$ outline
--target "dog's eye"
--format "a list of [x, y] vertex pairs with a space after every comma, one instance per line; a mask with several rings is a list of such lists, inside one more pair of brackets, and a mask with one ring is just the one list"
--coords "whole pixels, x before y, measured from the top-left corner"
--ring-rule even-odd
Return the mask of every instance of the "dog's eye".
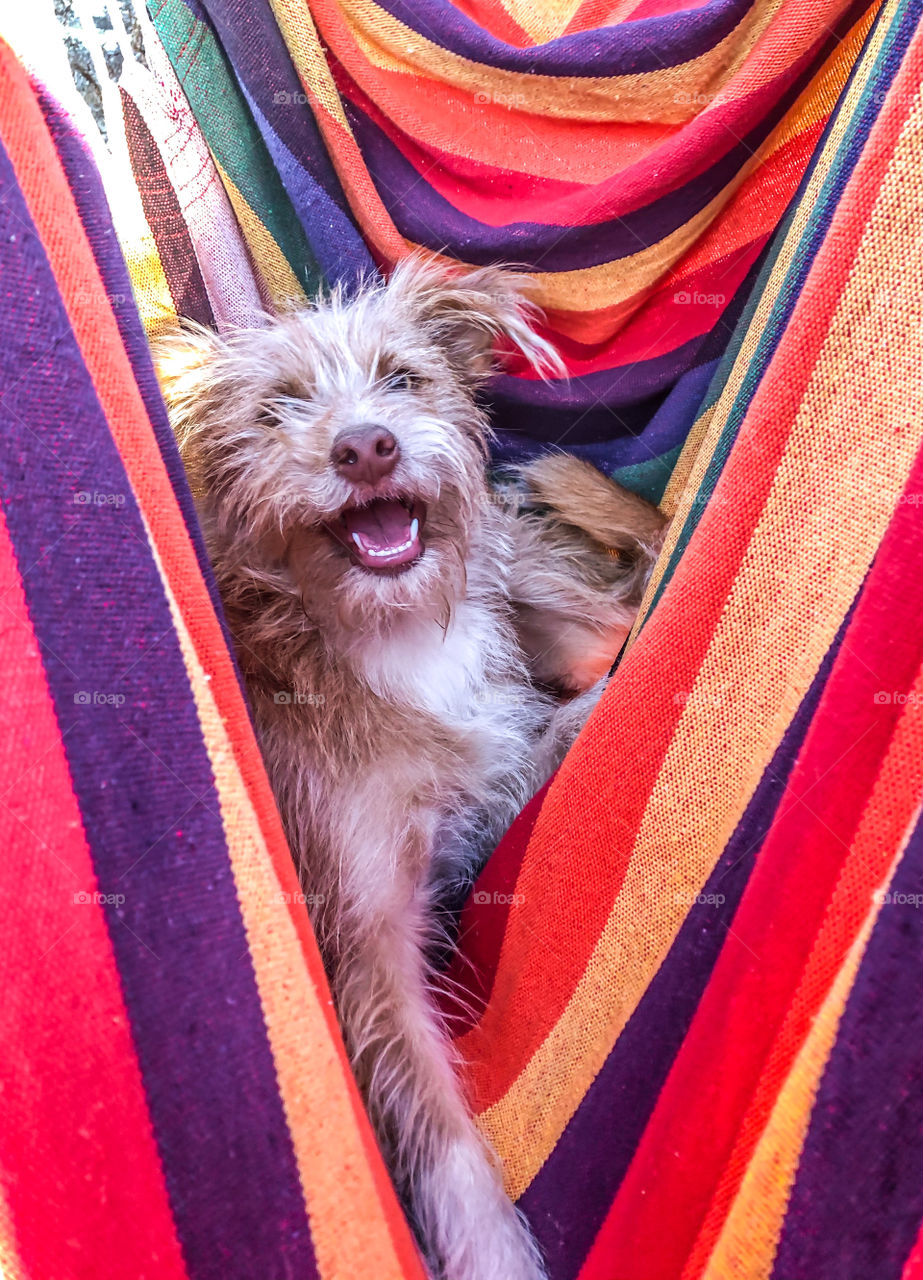
[[384, 385], [387, 390], [412, 390], [420, 386], [424, 380], [419, 374], [407, 368], [402, 367], [391, 372], [384, 378]]

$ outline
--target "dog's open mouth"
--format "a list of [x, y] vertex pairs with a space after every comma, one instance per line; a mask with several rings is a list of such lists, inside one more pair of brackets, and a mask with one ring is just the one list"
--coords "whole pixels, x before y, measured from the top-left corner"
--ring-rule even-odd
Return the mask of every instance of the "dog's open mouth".
[[421, 504], [407, 499], [381, 498], [364, 505], [344, 509], [338, 518], [325, 526], [328, 532], [347, 548], [357, 564], [371, 571], [391, 571], [409, 566], [421, 556], [424, 550], [421, 534], [426, 512]]

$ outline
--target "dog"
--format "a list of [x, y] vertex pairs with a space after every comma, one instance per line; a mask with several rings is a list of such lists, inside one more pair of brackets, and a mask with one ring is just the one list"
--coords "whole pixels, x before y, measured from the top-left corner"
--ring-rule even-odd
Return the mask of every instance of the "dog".
[[497, 343], [518, 347], [542, 375], [560, 371], [557, 353], [538, 333], [524, 281], [497, 267], [457, 275], [411, 255], [382, 283], [364, 286], [351, 299], [338, 292], [253, 330], [223, 336], [192, 329], [162, 343], [157, 364], [250, 699], [258, 737], [311, 912], [350, 1059], [386, 1160], [433, 1276], [443, 1280], [541, 1280], [543, 1263], [524, 1222], [506, 1195], [496, 1159], [476, 1127], [457, 1077], [453, 1046], [432, 997], [432, 958], [440, 944], [439, 904], [464, 887], [526, 801], [553, 771], [600, 694], [600, 682], [632, 618], [659, 539], [660, 516], [585, 465], [561, 454], [519, 470], [499, 499], [488, 487], [485, 467], [490, 431], [478, 394], [494, 368]]

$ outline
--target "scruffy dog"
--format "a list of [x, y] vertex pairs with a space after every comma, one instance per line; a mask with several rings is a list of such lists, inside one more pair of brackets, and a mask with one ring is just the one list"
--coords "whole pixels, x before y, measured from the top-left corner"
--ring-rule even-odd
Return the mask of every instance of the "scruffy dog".
[[[387, 285], [369, 286], [350, 301], [337, 295], [257, 329], [221, 339], [205, 331], [186, 332], [163, 346], [159, 367], [251, 701], [263, 753], [312, 913], [350, 1058], [390, 1168], [433, 1272], [441, 1280], [536, 1280], [544, 1274], [536, 1246], [504, 1190], [497, 1164], [472, 1120], [456, 1075], [451, 1043], [430, 996], [430, 957], [439, 941], [434, 903], [466, 880], [561, 757], [599, 692], [593, 681], [606, 671], [636, 610], [662, 523], [655, 509], [613, 487], [593, 469], [562, 455], [527, 470], [511, 500], [490, 495], [484, 474], [488, 426], [474, 393], [491, 372], [496, 341], [517, 344], [541, 371], [557, 367], [554, 351], [531, 329], [532, 312], [515, 277], [493, 267], [455, 276], [412, 257], [396, 269]], [[563, 704], [539, 684], [582, 694]]]

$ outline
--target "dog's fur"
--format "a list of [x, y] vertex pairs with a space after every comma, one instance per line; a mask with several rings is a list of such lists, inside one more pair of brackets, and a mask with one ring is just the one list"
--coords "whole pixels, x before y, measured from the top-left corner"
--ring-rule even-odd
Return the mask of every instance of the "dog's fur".
[[[453, 277], [413, 257], [397, 268], [387, 286], [369, 286], [349, 301], [338, 294], [259, 329], [221, 338], [203, 330], [182, 334], [161, 347], [159, 368], [248, 690], [263, 752], [312, 914], [351, 1060], [382, 1147], [435, 1276], [449, 1280], [535, 1280], [543, 1274], [536, 1247], [505, 1193], [495, 1160], [472, 1121], [454, 1070], [453, 1049], [430, 995], [437, 899], [464, 883], [563, 753], [598, 694], [591, 680], [611, 662], [637, 600], [658, 536], [660, 518], [566, 457], [524, 472], [524, 495], [512, 504], [492, 500], [484, 478], [488, 426], [474, 393], [490, 372], [496, 339], [517, 344], [540, 370], [556, 368], [556, 354], [530, 327], [534, 315], [512, 275], [492, 267]], [[395, 572], [366, 566], [348, 548], [341, 513], [383, 496], [407, 499], [422, 514], [422, 554]], [[331, 462], [336, 441], [360, 423], [387, 428], [400, 447], [393, 473], [375, 482], [346, 479]], [[532, 679], [582, 694], [563, 708]], [[573, 659], [585, 630], [592, 632], [593, 663]], [[576, 610], [584, 616], [573, 636], [558, 640]], [[517, 612], [527, 641], [516, 638]]]

